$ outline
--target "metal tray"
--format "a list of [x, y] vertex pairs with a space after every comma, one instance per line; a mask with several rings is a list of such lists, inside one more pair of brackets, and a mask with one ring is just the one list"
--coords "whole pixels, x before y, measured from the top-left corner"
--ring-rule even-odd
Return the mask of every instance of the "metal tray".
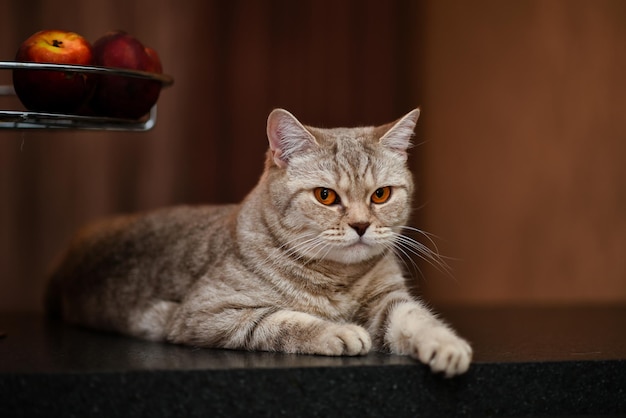
[[[55, 113], [11, 110], [0, 110], [0, 129], [70, 129], [120, 131], [146, 131], [152, 129], [156, 123], [157, 109], [156, 103], [147, 116], [139, 120]], [[174, 81], [172, 77], [166, 74], [158, 74], [141, 71], [105, 67], [76, 65], [4, 61], [0, 61], [0, 69], [21, 69], [46, 70], [87, 73], [105, 75], [111, 75], [149, 79], [161, 82], [163, 87], [170, 87]], [[6, 96], [15, 95], [15, 91], [11, 85], [0, 86], [0, 96]]]

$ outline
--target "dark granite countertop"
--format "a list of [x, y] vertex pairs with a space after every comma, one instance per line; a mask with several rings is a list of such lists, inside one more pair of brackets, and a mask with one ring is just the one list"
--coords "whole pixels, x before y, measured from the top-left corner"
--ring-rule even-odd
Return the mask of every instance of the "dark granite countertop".
[[33, 314], [0, 314], [0, 417], [26, 416], [105, 417], [285, 416], [352, 417], [483, 416], [569, 416], [626, 415], [626, 306], [572, 307], [468, 307], [442, 310], [442, 316], [474, 344], [474, 364], [466, 375], [451, 379], [432, 374], [423, 366], [405, 357], [373, 353], [363, 357], [341, 358], [201, 349], [150, 342], [73, 327]]

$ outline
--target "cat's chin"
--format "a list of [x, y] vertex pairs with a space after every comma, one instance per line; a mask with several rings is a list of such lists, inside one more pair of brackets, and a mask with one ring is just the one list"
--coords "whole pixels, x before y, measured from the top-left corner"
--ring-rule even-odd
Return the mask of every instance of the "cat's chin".
[[376, 247], [362, 243], [357, 243], [349, 246], [336, 248], [329, 252], [324, 258], [326, 260], [346, 264], [354, 264], [363, 262], [373, 258], [381, 254], [382, 250]]

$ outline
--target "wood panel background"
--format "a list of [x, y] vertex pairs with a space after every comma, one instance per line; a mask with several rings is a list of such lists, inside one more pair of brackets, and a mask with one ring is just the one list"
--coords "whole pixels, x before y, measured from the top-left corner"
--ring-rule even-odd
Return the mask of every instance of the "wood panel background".
[[428, 48], [424, 55], [425, 110], [423, 115], [428, 143], [422, 150], [424, 197], [429, 203], [423, 212], [426, 228], [442, 237], [444, 252], [459, 257], [457, 280], [431, 278], [426, 286], [435, 298], [448, 301], [561, 302], [613, 302], [626, 300], [626, 66], [626, 1], [536, 1], [428, 2], [424, 22]]
[[[425, 295], [436, 303], [463, 302], [589, 302], [626, 301], [626, 211], [625, 80], [626, 4], [618, 0], [488, 1], [289, 1], [209, 1], [135, 0], [101, 2], [66, 0], [62, 7], [50, 0], [4, 0], [0, 23], [0, 60], [11, 60], [20, 42], [36, 30], [55, 27], [74, 30], [93, 41], [109, 29], [123, 28], [160, 52], [165, 71], [175, 77], [175, 85], [161, 93], [156, 129], [146, 133], [0, 131], [0, 310], [39, 310], [46, 268], [77, 227], [90, 220], [118, 212], [144, 210], [171, 204], [239, 201], [258, 179], [266, 146], [265, 120], [272, 107], [286, 107], [306, 123], [326, 126], [387, 123], [419, 104], [423, 111], [416, 142], [427, 141], [413, 150], [411, 161], [420, 187], [416, 202], [415, 224], [441, 237], [437, 242], [445, 254], [457, 257], [454, 280], [422, 266], [426, 277], [418, 279]], [[15, 99], [1, 98], [0, 105], [4, 110], [18, 106]], [[10, 73], [0, 70], [0, 84], [10, 84]]]

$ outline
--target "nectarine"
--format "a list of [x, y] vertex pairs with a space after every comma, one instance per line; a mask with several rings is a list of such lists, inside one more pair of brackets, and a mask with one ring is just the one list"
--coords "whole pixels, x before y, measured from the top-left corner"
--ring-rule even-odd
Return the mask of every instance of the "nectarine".
[[[27, 109], [37, 111], [60, 112], [73, 112], [86, 102], [90, 98], [95, 86], [95, 76], [79, 72], [27, 69], [13, 69], [13, 83], [17, 96]], [[44, 30], [33, 34], [21, 44], [17, 52], [15, 60], [19, 62], [27, 62], [63, 64], [93, 65], [93, 59], [92, 47], [82, 36], [73, 32], [58, 30]]]
[[[124, 76], [110, 75], [101, 75], [97, 87], [90, 105], [97, 114], [105, 116], [137, 119], [146, 114], [156, 102], [159, 96], [162, 82], [154, 80]], [[123, 31], [114, 31], [106, 34], [97, 40], [93, 46], [95, 64], [99, 66], [137, 70], [154, 73], [162, 73], [161, 63], [156, 51], [143, 45], [139, 40]]]

